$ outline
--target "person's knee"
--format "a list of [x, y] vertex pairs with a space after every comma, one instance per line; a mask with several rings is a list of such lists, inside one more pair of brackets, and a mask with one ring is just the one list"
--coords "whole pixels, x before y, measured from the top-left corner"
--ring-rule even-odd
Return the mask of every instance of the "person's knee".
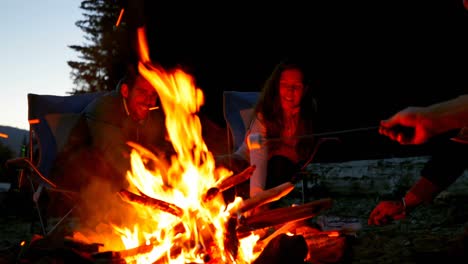
[[295, 164], [289, 159], [283, 156], [273, 156], [268, 160], [267, 171], [266, 188], [269, 189], [291, 180], [292, 176], [293, 176], [297, 169]]

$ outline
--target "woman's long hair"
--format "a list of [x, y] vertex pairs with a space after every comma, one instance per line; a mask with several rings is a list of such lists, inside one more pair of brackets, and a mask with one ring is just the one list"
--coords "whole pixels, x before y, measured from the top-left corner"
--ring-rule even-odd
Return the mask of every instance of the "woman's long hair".
[[[316, 117], [317, 107], [316, 101], [313, 95], [313, 90], [315, 87], [314, 79], [309, 72], [310, 69], [301, 61], [288, 58], [277, 64], [270, 76], [265, 82], [258, 102], [255, 108], [255, 115], [261, 114], [266, 127], [268, 138], [276, 138], [281, 137], [281, 132], [285, 126], [283, 118], [283, 110], [280, 106], [279, 84], [282, 71], [289, 69], [297, 69], [301, 71], [303, 75], [304, 90], [300, 105], [300, 112], [299, 123], [296, 130], [296, 136], [307, 135], [312, 135], [314, 129], [314, 125]], [[296, 146], [296, 151], [301, 159], [305, 159], [312, 151], [314, 142], [313, 138], [308, 137], [306, 138], [301, 138]], [[266, 146], [272, 149], [277, 148], [278, 142], [272, 141]]]

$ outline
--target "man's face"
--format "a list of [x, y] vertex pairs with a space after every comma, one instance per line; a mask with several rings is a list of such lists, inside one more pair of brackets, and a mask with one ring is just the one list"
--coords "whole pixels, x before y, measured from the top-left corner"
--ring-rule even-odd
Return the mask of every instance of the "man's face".
[[127, 104], [130, 114], [133, 118], [137, 120], [141, 120], [146, 119], [150, 110], [148, 109], [155, 106], [157, 98], [157, 92], [147, 80], [140, 76], [138, 76], [134, 85], [129, 91], [127, 99]]

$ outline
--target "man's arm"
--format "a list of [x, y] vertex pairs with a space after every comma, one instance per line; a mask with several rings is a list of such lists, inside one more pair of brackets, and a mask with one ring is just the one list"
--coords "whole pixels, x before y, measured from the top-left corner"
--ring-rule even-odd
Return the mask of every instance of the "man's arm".
[[[380, 125], [379, 132], [384, 135], [402, 144], [422, 144], [426, 142], [431, 138], [435, 136], [449, 131], [455, 129], [463, 128], [468, 122], [468, 95], [461, 95], [460, 97], [423, 107], [408, 107], [398, 112], [386, 120], [382, 120]], [[405, 133], [399, 128], [406, 127], [410, 128], [413, 132], [409, 133]]]
[[439, 134], [446, 132], [453, 129], [461, 128], [468, 124], [468, 95], [462, 95], [453, 99], [434, 104], [427, 107], [424, 112], [424, 117], [429, 120], [432, 124], [433, 129]]

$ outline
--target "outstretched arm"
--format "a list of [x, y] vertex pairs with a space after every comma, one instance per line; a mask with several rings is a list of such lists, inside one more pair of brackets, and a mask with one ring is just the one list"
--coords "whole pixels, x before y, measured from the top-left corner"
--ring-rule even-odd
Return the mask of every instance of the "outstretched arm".
[[[400, 111], [388, 119], [381, 121], [380, 133], [402, 144], [420, 144], [424, 143], [432, 137], [453, 129], [461, 128], [468, 124], [468, 95], [462, 95], [453, 99], [430, 105], [426, 107], [409, 107]], [[405, 136], [397, 128], [402, 126], [414, 129], [414, 133], [409, 136]]]

